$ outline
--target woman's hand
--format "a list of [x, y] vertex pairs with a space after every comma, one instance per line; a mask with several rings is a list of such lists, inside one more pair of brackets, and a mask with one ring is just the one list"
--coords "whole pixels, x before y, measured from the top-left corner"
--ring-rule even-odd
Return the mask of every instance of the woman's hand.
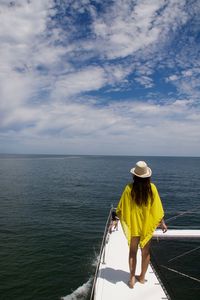
[[163, 219], [162, 220], [160, 224], [161, 230], [162, 228], [162, 230], [164, 234], [167, 230], [168, 229], [166, 224], [165, 223]]

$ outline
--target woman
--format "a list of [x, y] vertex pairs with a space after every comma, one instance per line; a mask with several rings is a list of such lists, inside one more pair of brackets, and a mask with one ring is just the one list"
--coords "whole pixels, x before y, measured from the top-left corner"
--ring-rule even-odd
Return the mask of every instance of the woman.
[[[129, 247], [129, 262], [130, 274], [129, 287], [133, 289], [136, 279], [141, 283], [145, 283], [145, 276], [150, 260], [150, 241], [154, 231], [159, 224], [164, 233], [168, 230], [163, 218], [164, 213], [161, 201], [155, 185], [149, 181], [152, 174], [151, 170], [144, 161], [137, 162], [135, 167], [130, 170], [133, 175], [133, 183], [127, 185], [125, 188], [118, 205], [116, 212], [119, 218], [125, 235], [128, 241]], [[142, 258], [141, 272], [139, 276], [135, 276], [136, 261], [138, 246], [141, 246]]]

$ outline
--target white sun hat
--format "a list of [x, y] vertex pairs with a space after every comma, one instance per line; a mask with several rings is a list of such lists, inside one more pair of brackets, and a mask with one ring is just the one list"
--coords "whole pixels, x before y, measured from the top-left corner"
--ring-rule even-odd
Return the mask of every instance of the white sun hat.
[[152, 175], [152, 171], [144, 161], [138, 161], [136, 164], [136, 166], [130, 170], [130, 174], [131, 173], [139, 177], [144, 178], [150, 177]]

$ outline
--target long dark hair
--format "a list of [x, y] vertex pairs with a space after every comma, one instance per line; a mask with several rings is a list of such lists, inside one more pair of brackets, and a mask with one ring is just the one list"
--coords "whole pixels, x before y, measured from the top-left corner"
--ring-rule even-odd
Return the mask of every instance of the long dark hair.
[[139, 204], [139, 206], [143, 204], [147, 205], [148, 201], [148, 198], [150, 195], [151, 203], [153, 202], [153, 195], [150, 183], [150, 177], [144, 178], [134, 175], [133, 180], [133, 184], [131, 192], [132, 197], [133, 201], [135, 201], [138, 206]]

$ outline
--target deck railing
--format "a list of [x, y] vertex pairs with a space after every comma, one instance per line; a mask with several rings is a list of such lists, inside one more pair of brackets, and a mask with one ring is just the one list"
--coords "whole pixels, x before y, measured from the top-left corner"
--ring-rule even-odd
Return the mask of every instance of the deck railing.
[[111, 221], [112, 212], [114, 209], [114, 207], [112, 205], [108, 216], [106, 223], [103, 237], [100, 249], [100, 251], [99, 255], [96, 269], [94, 277], [91, 291], [90, 300], [92, 300], [94, 299], [95, 289], [96, 282], [98, 274], [99, 268], [102, 259], [102, 263], [106, 264], [105, 263], [105, 257], [106, 247], [107, 239], [109, 228]]

